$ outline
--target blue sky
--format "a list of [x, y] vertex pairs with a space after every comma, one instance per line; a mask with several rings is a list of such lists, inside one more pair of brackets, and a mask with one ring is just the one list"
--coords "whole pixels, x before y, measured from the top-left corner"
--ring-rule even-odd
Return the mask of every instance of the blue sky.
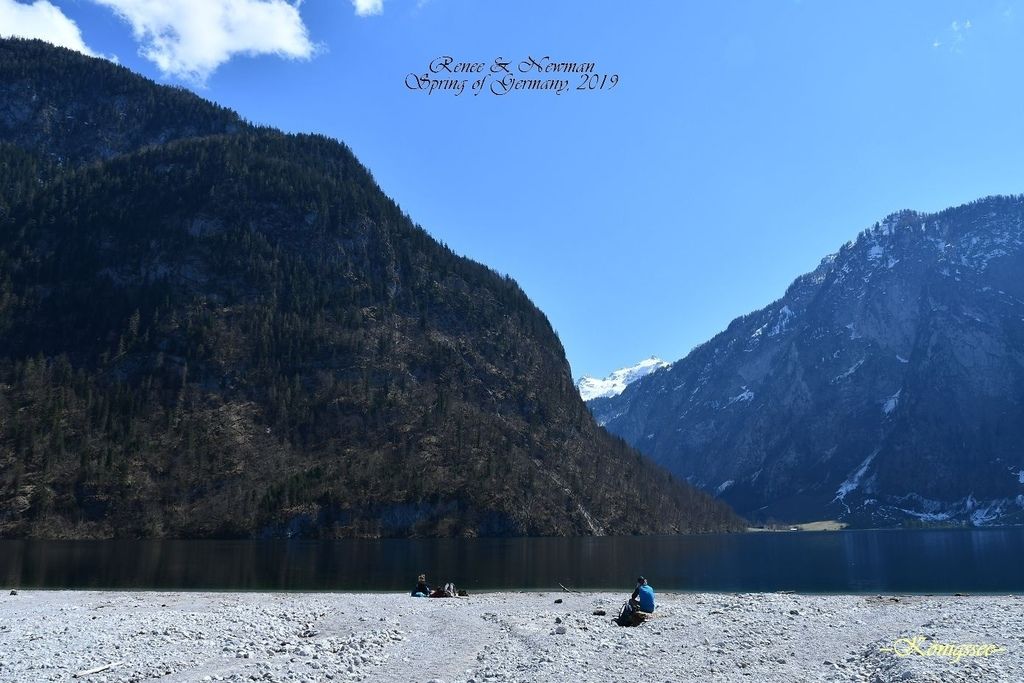
[[[0, 34], [50, 32], [66, 43], [111, 58], [162, 82], [185, 85], [255, 121], [291, 131], [317, 131], [344, 140], [413, 219], [454, 249], [516, 278], [558, 330], [575, 374], [601, 375], [652, 354], [674, 361], [742, 315], [781, 296], [789, 282], [870, 224], [901, 208], [936, 210], [989, 194], [1024, 192], [1024, 87], [1024, 5], [1015, 2], [883, 1], [665, 1], [661, 2], [406, 0], [307, 0], [297, 7], [282, 0], [53, 0], [53, 5], [0, 0]], [[590, 92], [514, 92], [504, 96], [414, 92], [404, 87], [405, 78], [443, 54], [467, 61], [521, 60], [529, 56], [596, 63], [596, 72], [620, 75], [616, 89]]]

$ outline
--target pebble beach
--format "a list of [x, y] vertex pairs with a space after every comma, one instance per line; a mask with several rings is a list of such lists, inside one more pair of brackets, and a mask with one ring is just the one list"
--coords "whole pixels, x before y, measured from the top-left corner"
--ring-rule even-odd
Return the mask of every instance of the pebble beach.
[[482, 683], [609, 681], [972, 681], [1024, 681], [1024, 596], [954, 596], [743, 594], [692, 593], [659, 594], [655, 618], [635, 628], [622, 628], [611, 621], [628, 593], [570, 592], [481, 593], [458, 599], [414, 599], [405, 594], [20, 591], [15, 595], [0, 594], [0, 681], [32, 683], [47, 681], [139, 682], [144, 681], [328, 681]]

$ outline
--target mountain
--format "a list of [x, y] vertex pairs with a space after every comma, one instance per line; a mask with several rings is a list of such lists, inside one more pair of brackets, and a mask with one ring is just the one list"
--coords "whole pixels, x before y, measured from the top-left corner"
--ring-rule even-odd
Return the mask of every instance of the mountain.
[[1024, 522], [1024, 198], [992, 197], [934, 214], [898, 212], [863, 233], [791, 284], [781, 300], [732, 322], [727, 329], [673, 365], [628, 386], [619, 396], [593, 400], [589, 405], [600, 423], [676, 474], [720, 496], [750, 518], [798, 521], [839, 517], [855, 524], [950, 523], [991, 524]]
[[0, 141], [38, 154], [58, 167], [67, 168], [186, 138], [241, 131], [246, 125], [236, 113], [207, 101], [182, 88], [156, 87], [154, 83], [106, 60], [84, 59], [76, 52], [55, 49], [42, 41], [0, 40]]
[[34, 41], [0, 40], [0, 437], [0, 535], [28, 537], [336, 537], [623, 534], [739, 528], [740, 521], [728, 507], [667, 474], [597, 426], [575, 390], [562, 347], [550, 323], [511, 279], [453, 253], [416, 225], [384, 194], [347, 147], [329, 138], [251, 127], [234, 114], [180, 90], [156, 85], [118, 66]]
[[622, 393], [626, 386], [647, 375], [670, 364], [654, 356], [652, 356], [632, 366], [614, 371], [601, 380], [585, 375], [576, 384], [578, 391], [585, 402], [598, 398], [608, 398]]

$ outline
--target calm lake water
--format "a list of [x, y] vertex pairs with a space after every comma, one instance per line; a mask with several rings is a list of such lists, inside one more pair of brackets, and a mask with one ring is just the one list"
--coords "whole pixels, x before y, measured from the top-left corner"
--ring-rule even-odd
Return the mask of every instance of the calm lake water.
[[647, 576], [658, 590], [713, 591], [886, 592], [1024, 592], [1024, 528], [971, 530], [874, 530], [831, 532], [793, 532], [654, 537], [334, 541], [0, 541], [0, 587], [154, 589], [303, 590], [410, 590], [418, 573], [425, 572], [432, 583], [451, 581], [470, 590], [513, 589], [557, 589], [559, 583], [576, 588], [629, 589], [638, 573]]

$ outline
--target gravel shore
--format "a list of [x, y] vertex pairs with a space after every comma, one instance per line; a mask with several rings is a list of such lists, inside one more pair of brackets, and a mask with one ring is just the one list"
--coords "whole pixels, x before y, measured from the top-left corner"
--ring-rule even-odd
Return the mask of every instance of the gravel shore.
[[[12, 595], [0, 594], [0, 682], [71, 681], [76, 673], [114, 665], [76, 679], [90, 681], [329, 681], [482, 683], [608, 681], [1024, 681], [1024, 596], [899, 596], [756, 594], [660, 594], [656, 618], [636, 628], [621, 628], [610, 622], [626, 594], [592, 593], [488, 593], [462, 599], [428, 600], [393, 594], [202, 593], [25, 591]], [[1001, 651], [955, 657], [953, 646], [968, 643], [998, 646]], [[897, 639], [918, 637], [915, 645]]]

